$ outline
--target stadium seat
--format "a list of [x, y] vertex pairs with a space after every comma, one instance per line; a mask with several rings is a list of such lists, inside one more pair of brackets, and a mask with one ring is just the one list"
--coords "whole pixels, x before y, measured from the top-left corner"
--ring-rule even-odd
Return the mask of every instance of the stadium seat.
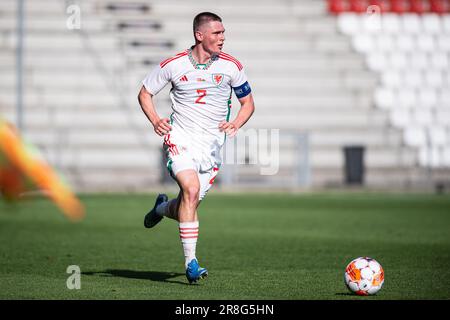
[[400, 107], [413, 107], [417, 101], [417, 98], [416, 93], [413, 89], [405, 88], [401, 87], [397, 92], [395, 97], [395, 101], [397, 102]]
[[421, 87], [422, 84], [423, 86], [423, 78], [421, 72], [416, 70], [405, 70], [403, 74], [403, 82], [406, 87], [414, 88], [415, 89]]
[[438, 70], [446, 71], [448, 75], [448, 70], [449, 66], [448, 55], [444, 52], [438, 51], [433, 53], [430, 57], [430, 66]]
[[438, 15], [434, 14], [427, 14], [422, 16], [422, 23], [424, 32], [428, 34], [438, 34], [442, 32], [441, 18]]
[[424, 0], [410, 0], [409, 3], [410, 4], [409, 11], [415, 14], [423, 14], [426, 10], [425, 4], [426, 6], [426, 4]]
[[399, 32], [395, 39], [395, 46], [397, 50], [404, 52], [408, 52], [414, 51], [415, 47], [414, 37], [410, 35], [401, 33]]
[[338, 14], [347, 11], [348, 7], [347, 6], [347, 1], [343, 0], [328, 0], [328, 11], [334, 14]]
[[377, 41], [377, 49], [383, 52], [395, 51], [395, 44], [394, 37], [388, 34], [381, 33], [376, 37]]
[[377, 6], [379, 9], [381, 13], [385, 13], [389, 11], [389, 1], [387, 0], [369, 0], [369, 5], [372, 6]]
[[395, 103], [395, 94], [392, 88], [380, 87], [376, 89], [375, 94], [374, 101], [375, 99], [375, 105], [380, 108], [385, 109], [389, 109], [394, 107]]
[[[450, 90], [446, 89], [448, 90], [441, 90], [437, 98], [437, 107], [441, 108], [445, 110], [450, 108]], [[449, 118], [450, 120], [450, 117]]]
[[361, 16], [361, 31], [365, 33], [375, 34], [379, 34], [382, 30], [382, 20], [381, 15], [377, 14], [368, 15], [366, 14]]
[[437, 148], [436, 148], [424, 146], [419, 149], [419, 162], [421, 166], [435, 168], [440, 166], [442, 162], [441, 157], [441, 151]]
[[417, 92], [418, 98], [416, 102], [420, 107], [424, 107], [429, 108], [434, 107], [437, 105], [438, 99], [436, 90], [435, 90], [431, 88], [423, 87]]
[[434, 13], [440, 14], [444, 14], [448, 12], [448, 4], [447, 0], [429, 0], [430, 4], [430, 11]]
[[401, 20], [402, 18], [402, 30], [406, 33], [413, 34], [417, 34], [421, 32], [421, 23], [420, 18], [418, 15], [414, 14], [403, 14]]
[[408, 61], [407, 57], [404, 53], [400, 52], [395, 52], [391, 54], [390, 54], [389, 58], [390, 62], [390, 67], [396, 70], [400, 70], [407, 69], [409, 65], [408, 66]]
[[427, 127], [432, 125], [434, 120], [433, 115], [430, 109], [424, 108], [417, 108], [417, 106], [414, 110], [413, 115], [413, 123], [417, 124], [422, 127]]
[[448, 35], [450, 34], [450, 14], [446, 14], [448, 15], [441, 16], [441, 20], [442, 28], [443, 32]]
[[368, 5], [368, 1], [366, 0], [350, 0], [350, 5], [349, 10], [356, 13], [366, 13]]
[[426, 146], [427, 142], [426, 134], [424, 129], [416, 126], [409, 126], [411, 127], [407, 127], [404, 131], [404, 140], [406, 144], [410, 146], [417, 147]]
[[343, 13], [338, 16], [337, 20], [338, 30], [347, 35], [353, 35], [361, 32], [361, 17], [353, 13]]
[[443, 74], [444, 74], [443, 79], [444, 83], [443, 86], [442, 91], [446, 91], [450, 92], [450, 73], [447, 69]]
[[450, 34], [442, 34], [438, 36], [437, 37], [437, 47], [438, 47], [440, 51], [450, 53]]
[[399, 71], [394, 70], [390, 70], [383, 73], [382, 72], [381, 81], [382, 85], [386, 87], [393, 88], [398, 88], [402, 86], [403, 82]]
[[372, 36], [368, 34], [360, 34], [355, 36], [354, 36], [352, 40], [352, 45], [354, 49], [358, 52], [367, 54], [368, 53], [374, 51], [376, 48], [376, 43], [374, 40], [373, 36]]
[[433, 88], [440, 88], [443, 84], [443, 75], [440, 71], [431, 69], [431, 70], [426, 71], [425, 76], [425, 84], [430, 87]]
[[401, 16], [391, 13], [386, 13], [381, 16], [382, 33], [394, 34], [398, 34], [401, 30]]
[[446, 167], [450, 167], [450, 147], [446, 147], [442, 152], [442, 165]]
[[425, 52], [431, 52], [435, 51], [435, 43], [434, 39], [432, 35], [422, 33], [424, 34], [418, 34], [416, 40], [418, 49]]
[[450, 125], [450, 109], [447, 104], [447, 106], [446, 108], [442, 108], [436, 109], [436, 116], [437, 124], [439, 124], [447, 127], [447, 129]]
[[414, 69], [417, 70], [427, 70], [429, 67], [429, 60], [427, 54], [420, 52], [415, 52], [415, 53], [411, 55], [409, 61], [410, 61], [409, 66]]
[[367, 64], [370, 70], [375, 71], [382, 71], [386, 69], [384, 68], [387, 68], [389, 62], [387, 56], [383, 53], [374, 52], [370, 52], [367, 56], [366, 58]]
[[391, 111], [390, 116], [390, 120], [391, 124], [395, 127], [401, 128], [405, 128], [411, 122], [411, 118], [410, 111], [408, 108], [395, 108]]
[[433, 126], [428, 129], [431, 145], [435, 147], [444, 147], [449, 141], [447, 139], [446, 131], [444, 127], [442, 126]]
[[443, 152], [442, 148], [438, 147], [435, 147], [431, 146], [430, 149], [431, 157], [430, 161], [431, 160], [430, 166], [433, 168], [439, 168], [443, 167]]
[[390, 11], [396, 14], [401, 14], [405, 13], [408, 9], [408, 1], [404, 0], [390, 0]]

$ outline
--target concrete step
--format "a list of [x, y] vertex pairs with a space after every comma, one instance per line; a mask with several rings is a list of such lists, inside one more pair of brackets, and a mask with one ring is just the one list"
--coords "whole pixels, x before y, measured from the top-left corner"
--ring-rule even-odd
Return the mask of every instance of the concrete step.
[[92, 147], [94, 148], [83, 147], [77, 148], [71, 147], [70, 149], [63, 146], [59, 149], [47, 148], [44, 146], [39, 146], [41, 154], [50, 164], [62, 169], [69, 167], [73, 167], [82, 170], [85, 168], [95, 168], [100, 167], [111, 168], [120, 168], [123, 170], [137, 166], [146, 167], [150, 168], [160, 163], [161, 159], [160, 153], [155, 147], [153, 150], [148, 148], [100, 148]]
[[[79, 129], [92, 128], [97, 128], [100, 130], [103, 128], [131, 128], [135, 126], [143, 128], [148, 127], [148, 121], [140, 109], [122, 109], [114, 108], [107, 112], [103, 111], [87, 111], [83, 112], [77, 109], [60, 111], [55, 109], [53, 112], [43, 112], [39, 110], [26, 110], [24, 117], [24, 126], [31, 128], [40, 128], [46, 130], [50, 128], [75, 128]], [[6, 118], [11, 119], [15, 118], [12, 110], [4, 113]]]
[[[153, 133], [153, 128], [149, 122], [147, 127], [137, 127], [130, 130], [126, 128], [111, 128], [99, 131], [95, 128], [87, 128], [83, 130], [65, 128], [58, 128], [50, 127], [45, 131], [35, 127], [27, 127], [24, 133], [27, 140], [34, 144], [44, 146], [47, 148], [59, 148], [63, 145], [68, 147], [111, 148], [115, 146], [120, 149], [134, 147], [139, 148], [149, 146], [162, 146], [162, 138]], [[309, 140], [309, 144], [311, 148], [341, 147], [354, 145], [379, 147], [388, 145], [395, 146], [402, 146], [402, 134], [397, 130], [391, 129], [383, 132], [375, 128], [360, 127], [351, 130], [346, 128], [341, 129], [337, 128], [331, 130], [327, 128], [323, 129], [319, 128], [312, 130], [308, 132]], [[284, 150], [299, 150], [298, 142], [294, 136], [290, 136], [286, 130], [281, 129], [279, 132], [280, 136], [279, 144], [279, 148]], [[247, 126], [243, 128], [239, 134], [240, 139], [254, 133], [250, 130], [256, 130], [251, 126]], [[230, 141], [229, 147], [235, 147], [238, 142]], [[256, 132], [256, 134], [264, 134], [261, 132]], [[263, 132], [269, 134], [267, 130]]]
[[[68, 169], [63, 172], [65, 178], [76, 191], [83, 192], [98, 191], [115, 192], [141, 192], [158, 188], [177, 192], [177, 188], [174, 182], [160, 186], [161, 168], [136, 167], [132, 169], [122, 170], [117, 168], [113, 169], [99, 167], [92, 169], [85, 169], [79, 173], [76, 168]], [[366, 168], [364, 178], [364, 188], [372, 190], [403, 190], [408, 191], [423, 190], [423, 187], [433, 188], [426, 173], [421, 168], [397, 168]], [[297, 177], [293, 173], [292, 168], [285, 168], [275, 175], [260, 175], [258, 169], [240, 166], [234, 170], [239, 174], [234, 181], [239, 183], [242, 188], [249, 187], [254, 190], [277, 187], [288, 190], [300, 187], [297, 183]], [[353, 187], [345, 185], [345, 171], [341, 168], [313, 168], [310, 178], [312, 185], [308, 188], [337, 188], [341, 189]], [[216, 192], [226, 190], [225, 177], [229, 168], [223, 168], [212, 189]], [[440, 171], [431, 174], [431, 181], [440, 182], [444, 176], [448, 181], [450, 177], [450, 170]]]
[[155, 168], [148, 166], [139, 166], [137, 165], [132, 168], [105, 168], [101, 166], [80, 170], [76, 167], [71, 167], [60, 170], [68, 184], [77, 192], [137, 192], [144, 192], [150, 189], [161, 188], [160, 181], [161, 172], [159, 167]]
[[387, 124], [387, 115], [380, 113], [375, 113], [367, 114], [367, 112], [362, 112], [340, 113], [338, 111], [327, 116], [318, 117], [317, 112], [309, 113], [304, 113], [296, 117], [276, 114], [268, 115], [255, 115], [251, 120], [251, 126], [258, 128], [279, 128], [290, 129], [311, 130], [315, 128], [342, 128], [346, 127], [351, 128], [356, 127], [360, 127], [364, 125], [369, 126], [382, 126]]
[[[388, 122], [388, 116], [383, 112], [376, 110], [369, 112], [364, 109], [343, 108], [339, 109], [335, 108], [321, 108], [322, 117], [317, 116], [317, 108], [302, 108], [301, 113], [294, 116], [290, 113], [275, 113], [271, 112], [255, 113], [250, 122], [253, 127], [260, 128], [277, 128], [309, 130], [313, 128], [330, 127], [360, 127], [364, 125], [386, 125]], [[105, 112], [105, 108], [95, 109], [80, 108], [68, 109], [55, 109], [51, 110], [39, 109], [25, 109], [25, 125], [32, 127], [45, 127], [50, 125], [56, 127], [74, 127], [85, 128], [92, 127], [107, 128], [113, 126], [121, 127], [126, 127], [131, 124], [139, 126], [147, 126], [147, 122], [136, 101], [136, 108], [123, 108], [113, 107]], [[3, 113], [8, 117], [13, 118], [14, 110], [7, 110]], [[296, 107], [294, 112], [299, 111]], [[64, 103], [60, 99], [59, 103]], [[115, 106], [112, 102], [111, 106]]]
[[320, 17], [321, 19], [325, 16], [328, 15], [327, 2], [322, 0], [317, 1], [317, 0], [308, 1], [302, 0], [304, 1], [292, 1], [292, 13], [296, 16], [302, 18], [309, 18], [313, 17], [315, 18]]
[[[364, 164], [368, 167], [410, 167], [418, 164], [418, 154], [417, 150], [397, 146], [375, 145], [365, 145]], [[315, 146], [311, 145], [309, 152], [309, 162], [311, 167], [332, 168], [344, 168], [345, 160], [343, 146], [332, 145], [320, 146]], [[279, 167], [293, 167], [302, 165], [301, 158], [301, 151], [290, 148], [280, 148], [279, 158]], [[252, 158], [252, 163], [258, 164], [258, 159]], [[274, 161], [277, 159], [274, 156]]]
[[[34, 34], [28, 35], [24, 40], [24, 50], [37, 50], [51, 52], [54, 50], [63, 50], [68, 51], [77, 49], [86, 52], [86, 47], [88, 46], [95, 49], [98, 48], [104, 51], [108, 51], [117, 49], [122, 45], [121, 41], [112, 35], [93, 35], [89, 34], [85, 36], [82, 34], [73, 32], [75, 33]], [[15, 33], [3, 38], [3, 44], [11, 48], [16, 48], [17, 41]]]
[[[247, 73], [257, 76], [266, 75], [269, 73], [275, 75], [280, 74], [300, 72], [306, 73], [317, 72], [325, 72], [350, 71], [360, 72], [364, 70], [364, 61], [358, 57], [350, 56], [335, 56], [329, 57], [317, 55], [315, 56], [306, 55], [301, 56], [294, 60], [275, 60], [271, 57], [262, 57], [258, 58], [246, 57], [238, 57], [238, 59], [243, 65]], [[58, 72], [69, 71], [67, 72], [95, 70], [98, 66], [98, 59], [89, 54], [77, 55], [70, 54], [66, 55], [53, 54], [43, 55], [30, 55], [26, 54], [24, 58], [26, 69], [31, 70]], [[106, 66], [111, 70], [115, 70], [121, 67], [126, 68], [129, 73], [134, 72], [142, 72], [142, 70], [149, 70], [157, 65], [167, 57], [158, 57], [150, 64], [145, 64], [146, 61], [150, 61], [149, 57], [142, 56], [135, 59], [125, 59], [123, 54], [113, 53], [108, 55], [101, 55], [101, 63]], [[4, 51], [0, 53], [0, 68], [6, 72], [15, 68], [16, 55], [13, 51]]]
[[370, 127], [362, 127], [360, 128], [345, 129], [323, 130], [315, 130], [309, 134], [309, 142], [311, 146], [319, 146], [323, 147], [330, 146], [346, 146], [357, 145], [364, 146], [368, 145], [373, 146], [402, 146], [402, 135], [400, 131], [394, 129], [382, 130]]
[[[67, 24], [70, 16], [64, 12], [52, 14], [41, 12], [41, 14], [32, 15], [26, 14], [26, 22], [23, 27], [26, 34], [31, 35], [38, 33], [43, 34], [51, 34], [64, 33], [67, 35], [78, 32], [74, 29], [69, 29]], [[107, 31], [111, 32], [116, 30], [117, 26], [114, 19], [110, 21], [101, 19], [94, 15], [88, 16], [82, 12], [80, 23], [80, 27], [83, 32], [96, 33], [101, 33]], [[15, 14], [7, 15], [4, 12], [0, 21], [0, 30], [13, 34], [16, 33], [17, 27], [17, 20]]]
[[[415, 167], [397, 167], [383, 168], [373, 167], [365, 169], [364, 178], [364, 187], [382, 191], [388, 190], [399, 191], [397, 190], [419, 191], [427, 190], [434, 191], [435, 183], [446, 181], [450, 178], [450, 170], [446, 169], [439, 169], [428, 172], [425, 168]], [[322, 168], [315, 168], [311, 174], [312, 186], [338, 188], [341, 190], [345, 185], [345, 173], [344, 169]]]
[[[27, 14], [34, 15], [38, 15], [44, 13], [52, 15], [62, 14], [66, 14], [67, 8], [73, 3], [68, 3], [64, 1], [54, 0], [43, 0], [38, 2], [34, 1], [24, 1], [24, 10]], [[17, 11], [17, 1], [13, 0], [2, 0], [0, 8], [0, 12], [3, 14], [15, 14]], [[82, 12], [95, 12], [96, 5], [96, 1], [82, 1], [82, 3], [78, 4]]]
[[[66, 88], [76, 88], [88, 91], [93, 88], [98, 88], [98, 90], [105, 90], [115, 85], [119, 85], [123, 89], [131, 88], [143, 82], [142, 81], [151, 70], [151, 68], [141, 70], [134, 73], [129, 73], [125, 70], [111, 69], [105, 70], [102, 65], [95, 68], [81, 68], [78, 70], [72, 67], [67, 70], [59, 69], [36, 69], [26, 68], [24, 76], [25, 84], [39, 88], [48, 88], [49, 93], [57, 89]], [[277, 77], [277, 81], [273, 81], [273, 77], [263, 77], [261, 73], [253, 74], [253, 69], [249, 68], [248, 77], [254, 91], [263, 94], [264, 92], [275, 91], [279, 94], [295, 95], [296, 92], [303, 91], [307, 89], [314, 90], [318, 88], [335, 91], [340, 88], [345, 89], [357, 89], [367, 91], [375, 87], [377, 82], [376, 76], [364, 71], [355, 72], [327, 71], [317, 71], [309, 73], [293, 73], [281, 74]], [[10, 88], [15, 82], [16, 71], [11, 68], [3, 71], [0, 75], [0, 87], [5, 87]]]
[[[78, 148], [72, 147], [70, 149], [62, 147], [58, 149], [51, 149], [40, 146], [39, 149], [44, 158], [53, 166], [63, 172], [75, 171], [81, 173], [86, 171], [91, 172], [100, 168], [107, 170], [133, 171], [133, 167], [159, 171], [162, 166], [161, 148], [156, 146], [147, 148], [94, 148], [82, 147]], [[364, 159], [365, 171], [370, 172], [377, 169], [388, 170], [394, 168], [413, 168], [417, 166], [417, 152], [406, 149], [401, 150], [384, 146], [382, 147], [367, 147]], [[309, 156], [312, 175], [314, 177], [316, 172], [339, 172], [341, 178], [345, 167], [345, 162], [342, 150], [338, 148], [312, 148]], [[279, 159], [270, 163], [255, 162], [247, 166], [252, 168], [255, 180], [262, 173], [261, 168], [268, 168], [269, 163], [273, 170], [270, 175], [277, 175], [286, 170], [290, 170], [291, 174], [304, 169], [294, 155], [290, 154], [291, 150], [287, 150], [279, 154]], [[224, 159], [224, 165], [236, 167], [232, 171], [241, 170], [245, 165]]]

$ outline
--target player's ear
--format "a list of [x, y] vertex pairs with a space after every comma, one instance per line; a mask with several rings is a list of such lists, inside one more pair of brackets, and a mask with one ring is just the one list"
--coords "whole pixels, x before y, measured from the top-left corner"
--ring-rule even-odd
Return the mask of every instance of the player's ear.
[[194, 34], [196, 40], [200, 42], [203, 41], [203, 33], [201, 32], [202, 31], [196, 30]]

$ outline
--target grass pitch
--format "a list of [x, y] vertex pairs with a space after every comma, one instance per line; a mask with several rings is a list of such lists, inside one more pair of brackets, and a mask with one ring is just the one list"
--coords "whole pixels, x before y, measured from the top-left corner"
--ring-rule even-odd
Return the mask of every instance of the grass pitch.
[[[47, 199], [34, 199], [12, 205], [0, 201], [0, 299], [344, 299], [450, 299], [450, 197], [429, 195], [357, 194], [321, 194], [287, 195], [248, 194], [232, 195], [210, 192], [200, 208], [200, 236], [196, 251], [200, 264], [208, 268], [210, 276], [196, 285], [188, 285], [184, 272], [184, 260], [175, 220], [165, 219], [152, 230], [143, 228], [143, 216], [154, 203], [154, 195], [91, 195], [81, 197], [87, 208], [87, 218], [80, 223], [73, 224], [66, 220]], [[343, 282], [343, 272], [348, 262], [359, 256], [370, 256], [380, 262], [385, 270], [385, 283], [378, 295], [371, 297], [359, 297], [349, 294]], [[78, 265], [81, 270], [81, 290], [68, 290], [65, 284], [69, 274], [65, 272], [69, 265]]]

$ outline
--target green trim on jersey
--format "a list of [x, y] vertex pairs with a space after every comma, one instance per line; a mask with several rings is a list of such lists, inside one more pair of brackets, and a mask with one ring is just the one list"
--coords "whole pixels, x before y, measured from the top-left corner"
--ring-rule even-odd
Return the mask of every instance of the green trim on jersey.
[[228, 122], [230, 118], [231, 108], [231, 102], [232, 104], [231, 98], [230, 98], [227, 103], [228, 109], [227, 118], [226, 116], [226, 121]]
[[170, 174], [173, 175], [172, 167], [172, 163], [173, 163], [172, 159], [169, 159], [167, 162], [166, 166]]
[[[231, 96], [227, 103], [228, 107], [228, 113], [227, 111], [226, 121], [229, 122], [231, 111], [231, 102], [232, 104]], [[224, 144], [226, 140], [226, 134], [224, 131]]]
[[[167, 164], [166, 162], [166, 166], [171, 176], [172, 175], [173, 177], [172, 164], [173, 163], [172, 159], [168, 159]], [[174, 113], [172, 112], [170, 116], [170, 123], [172, 126], [173, 122], [173, 117]]]

